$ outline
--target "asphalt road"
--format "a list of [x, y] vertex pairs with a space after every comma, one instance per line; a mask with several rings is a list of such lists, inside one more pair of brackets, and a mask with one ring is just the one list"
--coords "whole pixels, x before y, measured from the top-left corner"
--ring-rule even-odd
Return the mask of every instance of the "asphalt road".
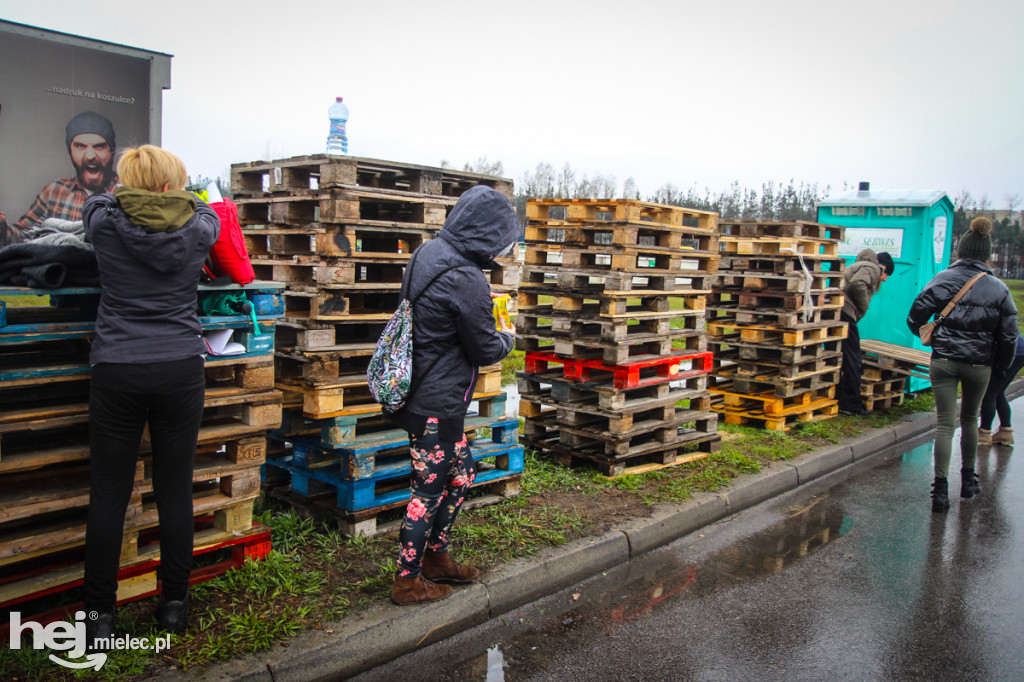
[[954, 445], [951, 509], [942, 515], [930, 512], [931, 442], [831, 488], [826, 480], [754, 507], [590, 580], [360, 675], [356, 680], [705, 680], [1024, 680], [1024, 401], [1015, 401], [1020, 453], [1004, 447], [981, 450], [977, 464], [983, 494], [972, 500], [959, 499], [959, 453]]

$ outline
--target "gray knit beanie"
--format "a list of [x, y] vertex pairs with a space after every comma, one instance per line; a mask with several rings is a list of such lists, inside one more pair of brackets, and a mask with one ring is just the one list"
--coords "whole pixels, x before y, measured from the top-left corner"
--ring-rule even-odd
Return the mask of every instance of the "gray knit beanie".
[[981, 261], [988, 261], [992, 254], [992, 241], [990, 235], [993, 229], [993, 222], [988, 218], [980, 215], [972, 221], [970, 230], [961, 237], [958, 244], [957, 257], [961, 259], [969, 259]]
[[74, 137], [80, 134], [96, 134], [104, 138], [112, 150], [116, 148], [115, 135], [113, 127], [109, 120], [101, 115], [91, 111], [86, 111], [77, 115], [70, 120], [66, 128], [66, 143], [69, 148]]

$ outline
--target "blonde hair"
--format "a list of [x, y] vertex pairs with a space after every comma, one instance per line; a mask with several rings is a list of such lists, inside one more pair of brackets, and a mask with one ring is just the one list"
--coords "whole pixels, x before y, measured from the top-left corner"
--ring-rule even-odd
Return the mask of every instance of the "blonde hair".
[[134, 148], [128, 148], [122, 153], [118, 162], [117, 169], [120, 183], [128, 188], [162, 192], [166, 184], [171, 190], [181, 190], [187, 185], [188, 178], [184, 162], [174, 154], [159, 147], [147, 144]]

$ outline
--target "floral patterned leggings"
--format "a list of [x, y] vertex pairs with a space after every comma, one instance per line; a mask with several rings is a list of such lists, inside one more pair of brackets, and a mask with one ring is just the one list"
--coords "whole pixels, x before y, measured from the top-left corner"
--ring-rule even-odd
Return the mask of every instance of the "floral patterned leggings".
[[398, 577], [416, 577], [420, 572], [424, 550], [447, 551], [450, 532], [466, 494], [475, 479], [476, 471], [470, 448], [464, 435], [460, 442], [441, 441], [437, 432], [436, 424], [428, 423], [425, 433], [419, 437], [410, 435], [412, 466], [411, 495], [399, 535], [400, 546]]

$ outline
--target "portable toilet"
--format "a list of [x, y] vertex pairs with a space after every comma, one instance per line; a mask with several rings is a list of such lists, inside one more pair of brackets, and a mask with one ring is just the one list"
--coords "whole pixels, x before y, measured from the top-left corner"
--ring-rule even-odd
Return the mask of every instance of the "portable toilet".
[[[936, 190], [871, 190], [868, 182], [861, 182], [857, 190], [852, 190], [830, 196], [818, 205], [818, 223], [845, 226], [844, 240], [839, 247], [839, 254], [845, 258], [848, 265], [852, 264], [860, 251], [868, 247], [876, 252], [888, 252], [894, 260], [894, 272], [873, 298], [867, 314], [857, 325], [861, 338], [877, 340], [915, 349], [927, 349], [906, 325], [906, 317], [916, 296], [937, 273], [949, 265], [952, 249], [953, 204], [945, 192]], [[925, 379], [910, 376], [907, 388], [911, 391], [926, 388], [930, 383]]]

